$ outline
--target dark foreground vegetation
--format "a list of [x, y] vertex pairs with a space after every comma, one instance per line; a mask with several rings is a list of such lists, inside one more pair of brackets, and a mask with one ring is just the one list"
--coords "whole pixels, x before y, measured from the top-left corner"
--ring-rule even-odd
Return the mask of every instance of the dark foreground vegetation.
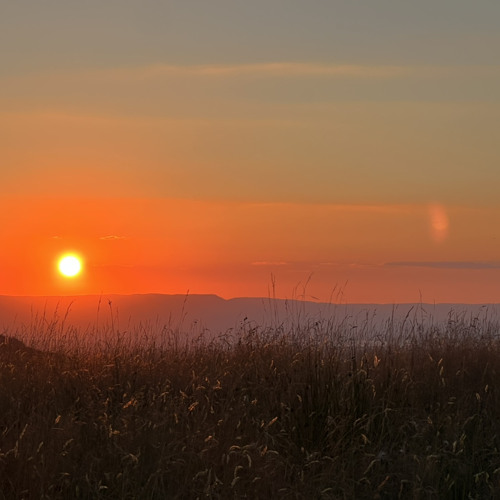
[[136, 342], [122, 340], [84, 347], [51, 346], [50, 352], [28, 348], [31, 342], [0, 338], [0, 499], [81, 499], [245, 498], [336, 499], [500, 499], [500, 342], [497, 325], [485, 319], [452, 317], [445, 325], [428, 327], [409, 319], [399, 325], [387, 324], [384, 330], [376, 332], [339, 323], [320, 322], [290, 331], [244, 327], [238, 335], [210, 342], [201, 340], [184, 344], [174, 337], [161, 348], [146, 340]]

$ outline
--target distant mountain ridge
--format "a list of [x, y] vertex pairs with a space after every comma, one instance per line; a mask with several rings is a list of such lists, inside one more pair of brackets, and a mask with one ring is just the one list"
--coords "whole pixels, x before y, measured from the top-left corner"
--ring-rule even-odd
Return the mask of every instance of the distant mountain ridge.
[[113, 294], [97, 295], [32, 297], [22, 296], [0, 296], [0, 327], [4, 332], [30, 328], [37, 324], [52, 325], [88, 329], [111, 326], [118, 331], [132, 331], [142, 326], [155, 330], [166, 328], [175, 331], [194, 333], [208, 332], [214, 335], [230, 331], [237, 331], [245, 326], [272, 327], [298, 325], [324, 321], [346, 321], [353, 326], [368, 322], [379, 325], [391, 319], [402, 322], [406, 315], [417, 320], [438, 323], [446, 320], [452, 315], [458, 315], [496, 319], [500, 317], [500, 304], [331, 304], [288, 299], [258, 298], [247, 297], [224, 299], [216, 295], [179, 294], [175, 295], [153, 294], [121, 295]]

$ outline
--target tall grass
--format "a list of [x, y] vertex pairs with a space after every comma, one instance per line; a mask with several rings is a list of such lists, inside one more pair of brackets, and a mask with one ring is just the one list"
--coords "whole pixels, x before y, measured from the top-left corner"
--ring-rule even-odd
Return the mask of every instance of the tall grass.
[[310, 322], [287, 330], [278, 325], [269, 330], [245, 323], [239, 332], [208, 341], [201, 338], [188, 342], [168, 330], [160, 344], [156, 333], [143, 328], [134, 335], [104, 335], [94, 342], [73, 342], [76, 332], [44, 321], [25, 330], [25, 345], [7, 338], [0, 339], [0, 498], [38, 499], [45, 498], [123, 499], [206, 498], [459, 499], [500, 498], [500, 346], [498, 325], [490, 320], [451, 315], [447, 323], [425, 325], [414, 315], [397, 324], [392, 320], [376, 330], [368, 321], [357, 327], [346, 320]]

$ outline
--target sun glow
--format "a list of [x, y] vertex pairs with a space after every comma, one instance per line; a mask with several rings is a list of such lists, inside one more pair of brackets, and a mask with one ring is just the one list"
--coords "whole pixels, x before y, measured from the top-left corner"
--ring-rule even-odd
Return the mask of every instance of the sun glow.
[[60, 273], [66, 277], [71, 278], [77, 276], [81, 272], [82, 268], [82, 263], [80, 258], [72, 254], [68, 254], [61, 257], [58, 263], [58, 268]]

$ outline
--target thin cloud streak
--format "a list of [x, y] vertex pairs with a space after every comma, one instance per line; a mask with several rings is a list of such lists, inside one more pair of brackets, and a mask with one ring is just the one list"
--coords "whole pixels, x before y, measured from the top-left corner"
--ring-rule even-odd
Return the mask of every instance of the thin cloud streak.
[[155, 64], [147, 66], [128, 68], [115, 68], [87, 73], [97, 76], [101, 75], [139, 79], [171, 76], [228, 77], [304, 77], [369, 78], [380, 78], [385, 79], [415, 77], [435, 77], [468, 75], [472, 73], [476, 76], [500, 76], [500, 66], [427, 66], [331, 64], [291, 62], [277, 62], [246, 64], [179, 65]]
[[500, 269], [500, 262], [484, 262], [462, 261], [401, 261], [399, 262], [389, 262], [384, 264], [385, 267], [423, 267], [427, 268], [450, 269]]
[[285, 266], [290, 264], [288, 262], [280, 261], [257, 261], [250, 264], [253, 266]]
[[136, 81], [170, 77], [236, 77], [279, 78], [283, 77], [350, 78], [366, 79], [425, 78], [457, 77], [467, 75], [477, 77], [500, 77], [500, 66], [432, 66], [400, 65], [372, 65], [308, 63], [283, 61], [279, 62], [234, 64], [182, 65], [175, 65], [160, 63], [143, 66], [106, 68], [107, 69], [90, 69], [79, 71], [58, 71], [41, 73], [37, 75], [15, 76], [3, 79], [16, 83], [26, 79], [32, 83], [34, 78], [51, 80], [55, 78], [59, 81], [75, 79], [81, 81], [86, 79], [95, 80], [132, 80]]
[[105, 241], [114, 240], [122, 240], [126, 238], [125, 236], [109, 235], [105, 236], [103, 236], [98, 239], [103, 240], [107, 240]]
[[278, 63], [246, 64], [222, 65], [205, 65], [185, 66], [159, 65], [143, 68], [144, 74], [151, 76], [174, 75], [221, 76], [289, 77], [313, 76], [320, 77], [386, 77], [405, 76], [413, 72], [411, 67], [392, 66], [335, 65], [285, 62]]

